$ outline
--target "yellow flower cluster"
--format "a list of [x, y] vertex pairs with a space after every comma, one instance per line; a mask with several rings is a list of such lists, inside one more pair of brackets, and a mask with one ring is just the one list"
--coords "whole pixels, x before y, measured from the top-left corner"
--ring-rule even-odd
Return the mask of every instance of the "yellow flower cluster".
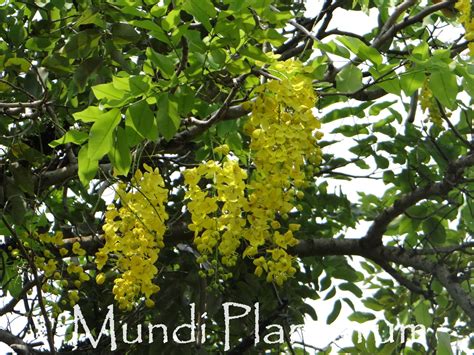
[[[320, 128], [320, 123], [311, 112], [317, 100], [310, 80], [304, 73], [304, 69], [300, 62], [292, 61], [275, 64], [271, 69], [281, 76], [281, 80], [272, 80], [257, 89], [258, 96], [252, 108], [252, 113], [243, 130], [250, 136], [251, 159], [254, 166], [251, 178], [228, 154], [222, 165], [214, 161], [209, 161], [196, 168], [187, 170], [183, 173], [188, 189], [186, 196], [190, 201], [187, 206], [193, 220], [189, 227], [195, 234], [195, 243], [199, 252], [206, 256], [211, 255], [217, 248], [224, 266], [234, 266], [237, 257], [236, 250], [244, 239], [246, 247], [243, 253], [243, 257], [254, 257], [265, 252], [267, 256], [261, 256], [254, 260], [256, 268], [255, 273], [259, 276], [265, 271], [269, 282], [273, 281], [280, 285], [297, 271], [293, 266], [293, 257], [286, 252], [288, 248], [299, 243], [292, 233], [301, 227], [295, 223], [285, 227], [281, 225], [282, 221], [288, 219], [288, 213], [296, 208], [302, 208], [295, 201], [305, 196], [301, 189], [308, 185], [305, 171], [321, 163], [321, 151], [316, 142], [323, 135], [315, 130]], [[221, 146], [214, 150], [224, 155], [229, 153], [228, 146]]]
[[[185, 183], [189, 186], [186, 195], [190, 200], [187, 206], [192, 218], [192, 223], [187, 227], [195, 233], [194, 241], [199, 252], [205, 257], [213, 253], [216, 246], [221, 256], [222, 265], [229, 266], [235, 265], [237, 258], [236, 250], [240, 245], [241, 236], [246, 223], [243, 217], [247, 204], [245, 192], [247, 174], [245, 170], [240, 167], [238, 161], [226, 157], [222, 164], [211, 160], [192, 169], [184, 170]], [[228, 151], [227, 147], [217, 147], [215, 152]], [[210, 184], [206, 185], [206, 179]], [[200, 186], [201, 180], [203, 187]]]
[[428, 85], [429, 85], [429, 78], [426, 78], [421, 89], [420, 96], [420, 105], [422, 109], [422, 113], [428, 110], [428, 115], [431, 121], [436, 125], [442, 129], [442, 119], [440, 110], [435, 98], [434, 98], [431, 90]]
[[[106, 243], [96, 254], [96, 263], [99, 270], [103, 268], [108, 259], [108, 255], [112, 252], [117, 259], [116, 266], [121, 275], [114, 280], [113, 294], [121, 309], [131, 310], [139, 296], [144, 295], [146, 306], [152, 306], [153, 302], [150, 298], [153, 294], [159, 291], [159, 287], [152, 281], [159, 271], [155, 265], [160, 251], [164, 247], [163, 238], [166, 229], [165, 223], [168, 218], [165, 208], [168, 196], [168, 192], [164, 186], [164, 182], [157, 168], [153, 169], [144, 163], [144, 173], [137, 169], [132, 181], [132, 187], [131, 191], [126, 191], [126, 185], [122, 183], [118, 185], [116, 197], [120, 199], [121, 207], [117, 209], [113, 204], [108, 206], [105, 216], [105, 222], [103, 229]], [[100, 284], [106, 280], [104, 274], [99, 274], [95, 280]]]
[[270, 81], [257, 89], [259, 95], [255, 103], [249, 120], [244, 128], [251, 138], [250, 146], [253, 162], [256, 168], [248, 185], [249, 197], [249, 207], [248, 220], [250, 227], [244, 235], [249, 244], [243, 255], [256, 256], [259, 246], [270, 245], [266, 251], [271, 257], [260, 257], [254, 260], [257, 276], [267, 271], [267, 281], [274, 281], [280, 285], [297, 271], [293, 266], [293, 258], [285, 251], [298, 242], [292, 233], [301, 227], [292, 223], [287, 229], [280, 225], [279, 219], [287, 220], [289, 212], [295, 208], [300, 209], [296, 201], [305, 196], [301, 189], [307, 186], [308, 179], [305, 172], [308, 166], [318, 166], [321, 161], [321, 151], [316, 142], [323, 135], [315, 130], [320, 128], [320, 123], [311, 112], [317, 100], [310, 80], [305, 74], [301, 63], [294, 61], [288, 61], [284, 63], [278, 63], [275, 70], [285, 74], [281, 80]]
[[[455, 8], [459, 11], [460, 15], [460, 19], [459, 19], [461, 23], [464, 27], [466, 32], [465, 37], [466, 41], [474, 41], [474, 19], [472, 16], [472, 7], [471, 0], [458, 0], [455, 5]], [[468, 46], [471, 56], [474, 56], [474, 42], [469, 42]]]

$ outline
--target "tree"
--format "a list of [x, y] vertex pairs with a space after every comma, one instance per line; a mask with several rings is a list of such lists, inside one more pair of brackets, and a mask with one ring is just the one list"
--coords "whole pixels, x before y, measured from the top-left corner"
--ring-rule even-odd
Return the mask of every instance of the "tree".
[[[4, 1], [0, 6], [0, 142], [1, 266], [2, 297], [0, 339], [19, 353], [67, 353], [77, 345], [76, 353], [135, 353], [191, 353], [281, 351], [304, 353], [303, 346], [290, 343], [291, 325], [304, 323], [303, 316], [317, 317], [318, 311], [307, 305], [307, 299], [325, 297], [333, 309], [326, 323], [335, 321], [344, 303], [354, 310], [349, 320], [361, 323], [373, 319], [375, 311], [383, 311], [379, 334], [387, 340], [391, 324], [427, 326], [426, 340], [407, 344], [405, 331], [396, 330], [393, 342], [377, 343], [372, 332], [345, 350], [354, 353], [450, 353], [450, 341], [471, 336], [474, 319], [473, 277], [474, 187], [473, 93], [474, 87], [474, 23], [470, 1], [321, 0], [315, 17], [305, 17], [305, 1], [225, 0], [106, 1], [84, 0]], [[333, 21], [357, 12], [378, 16], [379, 25], [367, 33], [338, 30]], [[358, 200], [349, 199], [342, 189], [333, 189], [343, 179], [355, 187], [372, 179], [382, 180], [386, 189], [381, 196], [361, 192]], [[164, 343], [163, 327], [154, 330], [155, 342], [149, 343], [147, 324], [167, 325], [169, 341]], [[19, 316], [24, 318], [24, 328], [11, 328], [5, 322]], [[363, 236], [352, 230], [362, 221], [371, 225]], [[116, 339], [101, 332], [112, 326], [111, 309], [117, 332]], [[233, 318], [229, 333], [224, 324], [226, 306]], [[81, 336], [77, 344], [72, 339], [75, 319]], [[353, 299], [361, 299], [366, 309], [354, 309]], [[194, 333], [196, 341], [180, 345]], [[172, 329], [183, 326], [174, 339]], [[84, 337], [86, 325], [92, 338]], [[346, 150], [330, 150], [337, 144]], [[127, 322], [128, 334], [120, 327]], [[34, 340], [47, 339], [42, 346]]]

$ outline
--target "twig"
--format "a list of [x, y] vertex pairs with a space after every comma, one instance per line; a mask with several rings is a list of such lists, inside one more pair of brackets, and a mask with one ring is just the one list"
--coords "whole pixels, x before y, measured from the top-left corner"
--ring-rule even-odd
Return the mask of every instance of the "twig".
[[406, 123], [413, 123], [415, 119], [418, 105], [418, 90], [417, 90], [412, 94], [410, 102], [410, 106], [408, 114], [406, 121]]

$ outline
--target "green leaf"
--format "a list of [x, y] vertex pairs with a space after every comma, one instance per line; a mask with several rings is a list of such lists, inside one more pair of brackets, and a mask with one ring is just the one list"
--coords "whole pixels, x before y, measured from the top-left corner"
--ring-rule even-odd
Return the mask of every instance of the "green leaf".
[[413, 49], [412, 54], [413, 58], [418, 60], [423, 61], [429, 58], [429, 45], [424, 41], [417, 46]]
[[90, 122], [94, 122], [105, 112], [98, 108], [100, 107], [93, 106], [89, 106], [89, 107], [82, 111], [74, 113], [73, 116], [76, 120], [79, 120], [87, 123]]
[[390, 165], [389, 160], [384, 157], [380, 155], [376, 155], [372, 156], [374, 157], [376, 164], [379, 169], [387, 169], [389, 166]]
[[17, 274], [13, 274], [12, 278], [8, 280], [8, 290], [13, 298], [19, 298], [22, 291], [22, 278], [20, 274], [16, 273]]
[[168, 94], [166, 93], [160, 95], [157, 99], [157, 103], [158, 111], [156, 117], [158, 128], [159, 133], [167, 140], [171, 140], [179, 128], [180, 124], [180, 118], [178, 112], [177, 104], [174, 100], [174, 98], [170, 98]]
[[371, 106], [369, 110], [369, 115], [373, 116], [377, 116], [381, 111], [397, 102], [398, 101], [385, 101], [378, 103]]
[[327, 325], [328, 325], [334, 322], [337, 318], [341, 310], [341, 301], [339, 300], [337, 300], [334, 304], [332, 312], [329, 314], [326, 321]]
[[197, 20], [203, 24], [207, 31], [211, 31], [212, 27], [209, 19], [216, 16], [216, 12], [215, 8], [213, 4], [210, 0], [186, 0], [184, 3], [182, 8], [191, 15], [193, 15]]
[[400, 84], [403, 91], [405, 95], [410, 96], [417, 90], [422, 87], [423, 83], [425, 79], [425, 71], [418, 69], [408, 71], [401, 75], [400, 76]]
[[345, 58], [349, 59], [351, 56], [350, 52], [344, 47], [340, 45], [333, 41], [331, 41], [327, 43], [319, 42], [315, 42], [314, 47], [321, 50], [321, 51], [331, 53], [339, 56]]
[[340, 290], [348, 291], [352, 293], [356, 296], [360, 298], [362, 297], [362, 291], [358, 286], [353, 283], [349, 282], [345, 283], [343, 283], [338, 286]]
[[134, 129], [141, 137], [153, 140], [157, 140], [158, 133], [154, 115], [145, 99], [134, 104], [129, 107], [126, 113], [126, 124]]
[[73, 143], [79, 145], [80, 145], [85, 142], [88, 138], [88, 134], [86, 132], [82, 131], [74, 130], [70, 130], [64, 135], [60, 138], [53, 141], [49, 143], [49, 146], [54, 148], [55, 147], [68, 143]]
[[11, 164], [10, 165], [10, 169], [12, 173], [15, 184], [24, 192], [29, 194], [34, 195], [34, 188], [33, 177], [29, 168], [23, 166], [16, 162]]
[[106, 154], [109, 152], [113, 145], [113, 131], [120, 121], [121, 117], [120, 109], [112, 109], [111, 110], [103, 114], [95, 121], [90, 130], [89, 136], [88, 151], [88, 155], [91, 160], [99, 160]]
[[61, 52], [64, 52], [65, 55], [70, 58], [84, 58], [88, 56], [91, 51], [97, 48], [101, 35], [99, 31], [95, 29], [88, 29], [78, 33], [75, 35], [73, 35], [62, 49]]
[[113, 42], [120, 44], [135, 43], [140, 40], [140, 35], [134, 28], [134, 27], [126, 23], [114, 23], [111, 28], [111, 32], [113, 37]]
[[241, 54], [247, 58], [253, 59], [253, 60], [262, 62], [267, 63], [272, 61], [271, 57], [267, 56], [261, 49], [254, 46], [248, 45], [240, 50], [240, 54]]
[[463, 79], [462, 84], [465, 91], [472, 97], [474, 97], [474, 74], [471, 74], [466, 71], [467, 72], [463, 75]]
[[443, 105], [453, 111], [456, 107], [456, 98], [458, 91], [458, 87], [455, 74], [446, 70], [443, 71], [438, 71], [432, 72], [430, 78], [429, 83], [429, 87], [434, 95], [440, 102]]
[[173, 30], [177, 27], [180, 22], [180, 10], [176, 9], [174, 9], [168, 13], [165, 18], [161, 20], [161, 25], [166, 32]]
[[78, 175], [81, 182], [84, 186], [87, 186], [91, 180], [95, 177], [98, 169], [98, 160], [89, 158], [89, 154], [88, 152], [89, 148], [87, 144], [82, 146], [78, 154]]
[[105, 28], [105, 23], [102, 19], [100, 13], [93, 10], [89, 8], [87, 8], [75, 23], [74, 27], [77, 28], [82, 25], [93, 24], [97, 25], [98, 27]]
[[354, 107], [349, 106], [344, 108], [336, 109], [328, 113], [321, 118], [321, 123], [327, 123], [343, 118], [353, 116], [361, 118], [367, 117], [363, 111], [373, 103], [369, 101], [361, 104], [361, 105]]
[[438, 331], [436, 335], [437, 337], [437, 355], [453, 355], [453, 354], [451, 346], [451, 341], [450, 336], [449, 334], [444, 332]]
[[14, 58], [9, 58], [4, 64], [5, 69], [6, 68], [11, 68], [19, 72], [27, 72], [29, 69], [31, 65], [29, 61], [23, 58], [19, 58], [13, 57]]
[[125, 92], [118, 89], [116, 87], [113, 83], [108, 83], [104, 84], [100, 84], [93, 87], [92, 88], [94, 94], [98, 100], [104, 99], [111, 100], [120, 100], [125, 96]]
[[78, 92], [80, 93], [84, 92], [88, 79], [101, 67], [103, 62], [102, 58], [96, 57], [92, 57], [94, 58], [89, 58], [79, 65], [75, 73], [74, 74], [73, 79], [76, 84], [78, 88]]
[[422, 301], [415, 307], [414, 312], [415, 318], [417, 323], [422, 325], [426, 327], [430, 327], [432, 324], [432, 317], [429, 311], [429, 306], [426, 301]]
[[377, 66], [382, 65], [382, 57], [380, 53], [374, 48], [367, 45], [358, 38], [352, 37], [340, 36], [342, 37], [338, 37], [338, 41], [344, 45], [351, 51], [363, 60], [368, 60]]
[[336, 87], [338, 91], [345, 93], [351, 93], [357, 91], [363, 87], [362, 78], [363, 76], [361, 70], [355, 66], [351, 64], [347, 65], [336, 75]]
[[137, 76], [131, 76], [129, 79], [129, 84], [130, 90], [132, 95], [137, 96], [139, 96], [147, 94], [150, 88], [150, 83], [151, 81], [149, 77], [144, 75], [141, 75]]
[[174, 60], [164, 55], [160, 54], [156, 52], [152, 49], [151, 48], [147, 48], [146, 53], [147, 56], [151, 61], [162, 73], [165, 78], [171, 78], [175, 72], [175, 65]]
[[370, 124], [355, 124], [351, 125], [344, 125], [340, 126], [335, 129], [334, 129], [332, 133], [340, 133], [347, 137], [351, 137], [357, 135], [368, 134], [369, 132], [367, 128]]
[[[163, 32], [162, 28], [159, 26], [154, 22], [150, 20], [135, 20], [130, 22], [132, 25], [138, 27], [152, 31]], [[166, 13], [166, 9], [164, 6], [163, 8], [165, 11]]]
[[393, 64], [382, 64], [377, 67], [369, 67], [369, 71], [377, 82], [376, 85], [381, 88], [387, 92], [395, 95], [400, 96], [401, 87], [400, 86], [400, 80], [395, 70], [397, 65]]
[[334, 278], [341, 279], [351, 282], [355, 282], [359, 280], [359, 277], [356, 271], [352, 269], [349, 265], [339, 265], [331, 274]]
[[437, 244], [439, 245], [445, 242], [446, 238], [446, 232], [441, 220], [435, 217], [430, 217], [423, 221], [422, 228], [424, 233], [424, 237], [431, 243]]
[[8, 37], [12, 43], [12, 44], [16, 46], [20, 46], [23, 43], [27, 36], [27, 32], [24, 25], [22, 23], [18, 23], [13, 25], [9, 28]]
[[67, 57], [59, 55], [58, 53], [54, 53], [48, 56], [47, 56], [42, 60], [41, 64], [46, 68], [52, 71], [59, 73], [70, 73], [74, 71], [74, 67], [70, 63], [74, 60], [72, 59], [68, 59]]
[[125, 130], [121, 127], [118, 127], [116, 133], [116, 139], [111, 150], [108, 155], [112, 163], [118, 174], [126, 176], [129, 171], [131, 163], [131, 155], [128, 144]]
[[34, 37], [28, 39], [25, 44], [25, 47], [31, 50], [38, 51], [49, 51], [54, 48], [55, 43], [56, 45], [56, 40], [46, 37]]
[[349, 320], [354, 321], [360, 323], [362, 323], [375, 319], [375, 317], [372, 313], [360, 312], [353, 312], [348, 318]]

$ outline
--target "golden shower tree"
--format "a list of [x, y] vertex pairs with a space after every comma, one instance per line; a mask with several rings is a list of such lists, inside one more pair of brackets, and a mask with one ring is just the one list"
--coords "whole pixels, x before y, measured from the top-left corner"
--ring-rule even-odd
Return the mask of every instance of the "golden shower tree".
[[[0, 341], [20, 354], [52, 353], [201, 353], [286, 352], [298, 354], [338, 350], [331, 341], [321, 350], [290, 339], [305, 316], [319, 317], [307, 300], [323, 298], [332, 309], [326, 320], [329, 326], [345, 307], [354, 324], [377, 320], [380, 337], [393, 341], [377, 342], [373, 333], [357, 337], [343, 351], [355, 353], [451, 353], [451, 342], [461, 339], [469, 346], [474, 320], [473, 276], [474, 186], [473, 94], [474, 90], [474, 21], [471, 1], [328, 0], [316, 2], [308, 13], [306, 1], [268, 0], [115, 0], [37, 0], [0, 3], [0, 236]], [[347, 20], [359, 12], [378, 19], [378, 26], [363, 34], [356, 22], [339, 30], [341, 16]], [[416, 324], [426, 328], [426, 338], [412, 341], [402, 327]], [[373, 182], [385, 188], [380, 194], [369, 194], [366, 185]], [[162, 324], [160, 330], [145, 331], [145, 324]], [[346, 193], [363, 188], [355, 200]], [[364, 233], [355, 227], [362, 223], [369, 226]], [[353, 301], [360, 300], [365, 308], [356, 308]]]

